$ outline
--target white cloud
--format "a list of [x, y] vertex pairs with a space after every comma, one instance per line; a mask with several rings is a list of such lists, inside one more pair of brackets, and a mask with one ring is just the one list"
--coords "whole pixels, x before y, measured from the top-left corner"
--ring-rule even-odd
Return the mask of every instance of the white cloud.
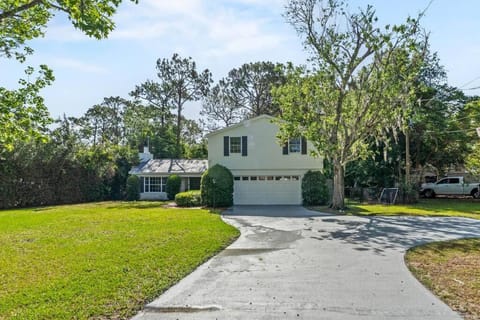
[[[265, 18], [268, 14], [263, 15], [258, 13], [256, 7], [261, 7], [261, 12], [283, 8], [282, 4], [285, 0], [270, 0], [266, 1], [250, 0], [222, 1], [211, 2], [196, 0], [182, 0], [171, 2], [152, 0], [145, 0], [136, 6], [129, 6], [127, 10], [121, 11], [117, 21], [118, 27], [112, 34], [110, 38], [118, 40], [124, 39], [142, 41], [159, 41], [162, 45], [175, 46], [180, 42], [187, 52], [189, 47], [194, 51], [200, 50], [205, 56], [216, 57], [227, 55], [236, 55], [265, 50], [274, 50], [283, 42], [284, 38], [274, 25], [284, 21], [278, 13], [278, 20], [273, 21]], [[151, 43], [150, 47], [155, 47], [155, 43]]]
[[87, 36], [80, 31], [76, 29], [66, 20], [60, 19], [53, 21], [48, 27], [46, 34], [47, 40], [51, 40], [65, 42], [70, 42], [87, 41], [91, 39], [91, 38]]
[[57, 58], [53, 60], [49, 63], [54, 69], [59, 68], [64, 68], [86, 73], [99, 74], [103, 75], [108, 73], [108, 70], [106, 68], [99, 66], [95, 64], [70, 58], [60, 57], [62, 58]]

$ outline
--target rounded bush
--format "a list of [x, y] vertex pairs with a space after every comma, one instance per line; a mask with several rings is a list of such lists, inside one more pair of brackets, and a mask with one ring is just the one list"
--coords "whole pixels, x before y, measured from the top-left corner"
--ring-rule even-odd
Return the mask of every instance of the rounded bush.
[[202, 202], [201, 201], [201, 194], [200, 190], [190, 190], [192, 191], [181, 192], [176, 194], [175, 199], [177, 206], [182, 207], [190, 207], [201, 206]]
[[329, 193], [325, 175], [319, 171], [313, 171], [309, 170], [304, 176], [302, 180], [302, 196], [304, 205], [325, 205], [328, 201]]
[[175, 199], [176, 193], [177, 195], [180, 191], [181, 183], [181, 179], [178, 175], [172, 174], [174, 175], [170, 175], [167, 179], [166, 186], [166, 191], [168, 199], [171, 200]]
[[233, 205], [233, 176], [229, 169], [223, 166], [217, 164], [210, 168], [202, 175], [201, 182], [201, 198], [204, 205], [211, 207], [228, 207]]
[[135, 175], [132, 175], [127, 178], [126, 187], [126, 200], [131, 201], [135, 201], [140, 199], [140, 181], [139, 177]]

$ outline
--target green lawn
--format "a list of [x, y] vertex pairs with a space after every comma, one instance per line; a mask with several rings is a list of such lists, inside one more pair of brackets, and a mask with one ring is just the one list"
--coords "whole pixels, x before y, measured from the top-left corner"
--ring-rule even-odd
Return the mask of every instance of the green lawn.
[[416, 277], [454, 310], [460, 312], [465, 319], [480, 319], [480, 239], [464, 239], [458, 240], [432, 243], [410, 249], [407, 253], [405, 259], [409, 268]]
[[151, 300], [234, 240], [240, 233], [234, 228], [224, 223], [219, 216], [200, 209], [189, 209], [163, 208], [162, 203], [146, 202], [130, 203], [106, 202], [100, 203], [0, 211], [0, 319], [84, 319], [127, 318], [133, 315], [147, 302]]
[[[405, 215], [428, 216], [448, 216], [465, 217], [477, 219], [480, 219], [480, 203], [478, 200], [466, 199], [420, 199], [418, 203], [409, 205], [395, 204], [397, 205], [365, 204], [347, 200], [345, 214], [365, 215]], [[313, 209], [324, 212], [332, 212], [331, 210], [326, 207], [316, 207]], [[333, 211], [336, 213], [339, 211]]]

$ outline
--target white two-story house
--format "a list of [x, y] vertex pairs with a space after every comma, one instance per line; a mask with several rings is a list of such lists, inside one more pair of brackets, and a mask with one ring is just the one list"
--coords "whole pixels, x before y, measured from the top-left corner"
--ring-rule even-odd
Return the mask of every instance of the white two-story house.
[[279, 144], [277, 136], [279, 129], [278, 125], [273, 122], [274, 118], [267, 115], [262, 115], [208, 134], [208, 167], [219, 164], [230, 169], [234, 177], [234, 205], [265, 205], [269, 204], [284, 205], [298, 205], [302, 203], [301, 190], [301, 181], [305, 173], [309, 170], [323, 170], [323, 159], [312, 157], [309, 151], [313, 146], [310, 142], [300, 138], [293, 138], [283, 146]]

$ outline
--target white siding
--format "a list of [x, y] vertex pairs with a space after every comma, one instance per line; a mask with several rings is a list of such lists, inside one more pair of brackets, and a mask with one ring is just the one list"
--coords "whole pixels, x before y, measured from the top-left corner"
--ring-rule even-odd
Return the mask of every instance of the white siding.
[[[231, 170], [244, 169], [242, 170], [275, 169], [279, 169], [283, 170], [287, 169], [321, 170], [323, 167], [323, 162], [321, 158], [316, 158], [298, 153], [282, 154], [282, 146], [280, 145], [276, 136], [279, 130], [278, 125], [272, 123], [270, 118], [260, 117], [245, 122], [241, 125], [208, 136], [208, 145], [209, 167], [218, 164], [225, 166]], [[223, 141], [223, 136], [237, 137], [248, 136], [248, 156], [243, 156], [239, 153], [231, 154], [228, 156], [224, 156]], [[310, 142], [307, 142], [307, 150], [312, 150], [313, 146]]]
[[[323, 170], [323, 159], [310, 156], [310, 151], [313, 147], [311, 143], [307, 141], [307, 154], [296, 153], [282, 154], [283, 146], [279, 144], [277, 136], [279, 129], [277, 124], [273, 123], [270, 117], [261, 116], [209, 135], [208, 142], [209, 167], [220, 164], [230, 169], [235, 177], [249, 176], [248, 180], [234, 180], [234, 204], [301, 204], [301, 179], [307, 170]], [[230, 153], [229, 156], [224, 156], [224, 136], [235, 137], [248, 136], [248, 156], [243, 156], [239, 153]], [[250, 176], [272, 176], [276, 177], [287, 176], [297, 176], [299, 180], [275, 180], [271, 181], [265, 180], [250, 180]]]

